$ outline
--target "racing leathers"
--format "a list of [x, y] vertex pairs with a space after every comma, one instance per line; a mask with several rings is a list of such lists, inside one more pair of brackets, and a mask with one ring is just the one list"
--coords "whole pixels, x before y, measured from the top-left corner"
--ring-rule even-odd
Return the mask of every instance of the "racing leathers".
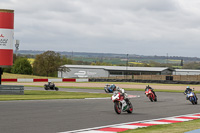
[[[188, 94], [193, 91], [190, 87], [187, 87], [185, 91], [184, 92], [185, 95]], [[189, 98], [190, 97], [186, 96], [186, 100], [189, 100]], [[198, 99], [195, 93], [194, 94], [197, 99], [198, 101]]]
[[128, 95], [125, 91], [125, 90], [117, 86], [115, 90], [116, 91], [120, 92], [124, 97], [124, 99], [127, 103], [128, 99]]
[[153, 88], [148, 85], [145, 89], [145, 91], [148, 89], [150, 89], [153, 93], [155, 96], [156, 97], [157, 97], [155, 93]]

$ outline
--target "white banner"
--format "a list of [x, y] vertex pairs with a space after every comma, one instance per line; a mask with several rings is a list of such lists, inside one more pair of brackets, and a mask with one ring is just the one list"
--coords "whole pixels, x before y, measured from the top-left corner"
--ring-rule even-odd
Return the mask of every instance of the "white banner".
[[12, 29], [0, 29], [0, 49], [13, 49], [13, 45], [14, 35], [14, 30]]

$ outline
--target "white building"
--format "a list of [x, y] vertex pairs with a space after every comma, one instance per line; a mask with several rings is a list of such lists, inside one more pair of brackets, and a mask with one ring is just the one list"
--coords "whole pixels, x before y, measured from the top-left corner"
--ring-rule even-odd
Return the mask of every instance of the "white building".
[[175, 69], [175, 72], [174, 70], [173, 75], [200, 75], [200, 70], [184, 69]]
[[102, 77], [123, 76], [126, 75], [172, 75], [173, 70], [167, 67], [135, 67], [117, 66], [101, 66], [83, 65], [64, 65], [60, 67], [58, 73], [58, 77], [65, 78], [81, 78]]

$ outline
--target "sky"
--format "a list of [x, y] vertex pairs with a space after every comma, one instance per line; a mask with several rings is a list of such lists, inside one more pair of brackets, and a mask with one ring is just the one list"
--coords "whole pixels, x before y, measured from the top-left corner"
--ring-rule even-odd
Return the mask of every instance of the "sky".
[[20, 42], [19, 50], [50, 50], [55, 51], [105, 53], [134, 54], [142, 55], [179, 56], [200, 57], [200, 0], [0, 0], [0, 9], [11, 9], [15, 11], [14, 26], [14, 38], [21, 41]]

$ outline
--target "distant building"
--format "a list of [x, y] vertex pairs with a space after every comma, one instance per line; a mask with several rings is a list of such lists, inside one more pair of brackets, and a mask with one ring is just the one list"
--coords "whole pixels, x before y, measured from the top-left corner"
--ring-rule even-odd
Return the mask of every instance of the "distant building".
[[173, 73], [173, 75], [200, 75], [200, 70], [184, 69], [175, 69]]
[[83, 65], [64, 65], [60, 67], [58, 73], [58, 77], [65, 78], [82, 78], [101, 77], [112, 77], [117, 76], [134, 75], [172, 75], [173, 71], [174, 70], [167, 67], [135, 67], [117, 66], [101, 66]]

